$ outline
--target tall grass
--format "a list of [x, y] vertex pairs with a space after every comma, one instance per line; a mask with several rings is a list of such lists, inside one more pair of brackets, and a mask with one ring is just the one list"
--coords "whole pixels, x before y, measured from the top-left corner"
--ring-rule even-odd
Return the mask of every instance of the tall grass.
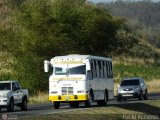
[[49, 102], [48, 99], [48, 93], [46, 92], [41, 92], [39, 91], [37, 95], [33, 95], [29, 97], [29, 102], [30, 104], [41, 103], [45, 103]]
[[149, 81], [155, 79], [159, 79], [160, 77], [160, 66], [148, 65], [150, 66], [139, 65], [135, 66], [137, 65], [132, 65], [118, 64], [114, 64], [113, 66], [113, 70], [115, 82], [120, 82], [122, 78], [135, 77], [140, 77], [144, 78], [145, 81]]

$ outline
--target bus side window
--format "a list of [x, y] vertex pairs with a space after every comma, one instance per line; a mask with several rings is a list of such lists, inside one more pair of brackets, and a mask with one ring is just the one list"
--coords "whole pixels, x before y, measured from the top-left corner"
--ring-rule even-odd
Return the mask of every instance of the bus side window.
[[112, 62], [110, 62], [111, 67], [110, 65], [111, 71], [111, 78], [113, 78], [113, 73]]
[[93, 60], [93, 78], [96, 78], [97, 77], [96, 70], [96, 62], [97, 61]]
[[104, 69], [104, 78], [107, 78], [107, 67], [106, 69], [107, 64], [108, 63], [104, 62], [104, 67], [103, 65]]
[[104, 75], [104, 61], [101, 62], [101, 66], [102, 70], [101, 68], [102, 72], [101, 70], [102, 78], [106, 77]]
[[97, 59], [95, 63], [97, 64], [95, 64], [96, 68], [96, 74], [97, 76], [95, 77], [99, 78], [99, 69], [98, 62]]
[[91, 73], [91, 79], [93, 79], [94, 74], [94, 70], [93, 59], [90, 63], [91, 67], [91, 71], [90, 69]]
[[98, 61], [98, 68], [99, 78], [101, 78], [101, 61]]
[[107, 78], [109, 78], [109, 63], [107, 61], [106, 63], [107, 74]]
[[109, 78], [111, 78], [111, 63], [109, 62], [108, 61], [109, 65]]

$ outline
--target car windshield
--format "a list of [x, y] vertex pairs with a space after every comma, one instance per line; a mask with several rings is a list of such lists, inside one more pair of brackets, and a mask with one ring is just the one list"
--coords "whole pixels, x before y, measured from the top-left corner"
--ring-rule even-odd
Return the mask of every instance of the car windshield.
[[139, 85], [139, 80], [135, 79], [136, 80], [123, 80], [121, 84], [121, 86], [130, 86]]
[[11, 90], [11, 84], [9, 83], [0, 83], [0, 90]]
[[81, 74], [86, 74], [86, 66], [84, 65], [80, 65], [82, 66], [78, 66], [70, 68], [69, 68], [55, 67], [55, 72], [54, 70], [55, 75], [68, 75], [66, 74], [70, 75]]

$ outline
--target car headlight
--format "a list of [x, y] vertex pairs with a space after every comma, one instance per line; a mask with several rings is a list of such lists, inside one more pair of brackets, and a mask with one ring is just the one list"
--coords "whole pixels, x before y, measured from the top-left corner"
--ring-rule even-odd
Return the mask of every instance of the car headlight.
[[139, 89], [140, 88], [136, 87], [135, 86], [134, 91], [138, 91]]
[[120, 88], [118, 88], [118, 91], [122, 91], [122, 89]]
[[3, 98], [7, 98], [7, 94], [3, 94], [2, 96]]

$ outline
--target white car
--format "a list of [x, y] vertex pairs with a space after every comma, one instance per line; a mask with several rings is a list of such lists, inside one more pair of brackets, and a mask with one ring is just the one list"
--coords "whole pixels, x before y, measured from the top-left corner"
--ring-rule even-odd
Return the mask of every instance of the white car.
[[15, 104], [17, 106], [22, 108], [20, 109], [24, 111], [27, 110], [28, 98], [28, 90], [26, 89], [21, 89], [20, 84], [16, 81], [0, 81], [0, 110], [1, 112], [1, 108], [7, 108], [7, 111], [10, 112], [14, 111], [14, 106]]

